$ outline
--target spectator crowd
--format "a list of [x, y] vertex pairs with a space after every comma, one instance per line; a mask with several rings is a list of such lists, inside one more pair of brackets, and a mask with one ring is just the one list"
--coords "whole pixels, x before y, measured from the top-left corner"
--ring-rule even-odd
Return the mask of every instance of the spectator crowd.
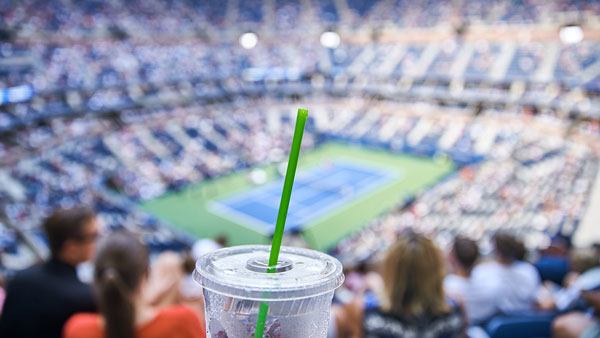
[[[428, 237], [412, 230], [405, 230], [397, 235], [395, 242], [388, 250], [357, 267], [346, 266], [346, 282], [334, 298], [328, 337], [542, 337], [552, 335], [558, 337], [598, 337], [599, 330], [600, 251], [573, 250], [568, 237], [554, 237], [551, 243], [534, 258], [522, 242], [510, 232], [500, 230], [493, 236], [491, 253], [483, 256], [476, 241], [464, 236], [455, 236], [448, 250], [442, 250]], [[205, 327], [202, 294], [195, 291], [198, 287], [185, 281], [189, 270], [186, 256], [172, 252], [164, 252], [150, 259], [148, 248], [140, 241], [138, 233], [125, 229], [107, 232], [99, 226], [97, 216], [91, 208], [75, 206], [69, 209], [58, 209], [44, 221], [43, 227], [51, 247], [50, 259], [17, 273], [6, 284], [6, 297], [0, 308], [0, 333], [4, 337], [205, 337]], [[90, 284], [77, 274], [77, 266], [93, 258], [94, 269]], [[203, 242], [187, 251], [190, 256], [217, 249], [219, 245]]]
[[[437, 184], [402, 201], [330, 250], [345, 265], [346, 283], [335, 295], [330, 321], [329, 337], [600, 337], [600, 250], [573, 248], [572, 237], [584, 217], [599, 167], [600, 46], [592, 37], [573, 44], [528, 36], [529, 30], [513, 39], [463, 39], [462, 33], [472, 24], [490, 28], [491, 36], [514, 24], [542, 28], [562, 22], [594, 22], [600, 15], [600, 2], [587, 0], [525, 1], [468, 0], [390, 1], [328, 0], [176, 1], [159, 0], [71, 1], [0, 0], [0, 337], [205, 337], [202, 291], [191, 277], [195, 257], [226, 245], [226, 240], [191, 239], [139, 208], [136, 204], [233, 172], [268, 164], [283, 164], [292, 139], [295, 107], [304, 102], [312, 110], [302, 145], [309, 150], [331, 140], [453, 163], [458, 170]], [[380, 39], [380, 32], [409, 31], [416, 28], [426, 32], [451, 30], [453, 35], [416, 42]], [[319, 45], [319, 33], [339, 29], [343, 41], [338, 47]], [[236, 40], [244, 31], [257, 31], [261, 37], [255, 49], [238, 45]], [[305, 244], [296, 232], [295, 242]]]

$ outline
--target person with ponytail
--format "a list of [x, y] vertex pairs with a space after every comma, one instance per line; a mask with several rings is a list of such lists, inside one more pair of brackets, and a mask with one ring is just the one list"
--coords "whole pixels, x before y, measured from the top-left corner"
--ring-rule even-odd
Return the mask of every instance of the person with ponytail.
[[74, 315], [64, 326], [63, 337], [68, 338], [161, 338], [165, 337], [176, 338], [205, 338], [205, 327], [193, 310], [183, 306], [174, 306], [158, 309], [150, 305], [145, 301], [144, 290], [148, 274], [148, 255], [146, 247], [132, 234], [126, 231], [115, 231], [107, 236], [101, 243], [95, 260], [94, 287], [99, 306], [100, 315], [83, 313]]

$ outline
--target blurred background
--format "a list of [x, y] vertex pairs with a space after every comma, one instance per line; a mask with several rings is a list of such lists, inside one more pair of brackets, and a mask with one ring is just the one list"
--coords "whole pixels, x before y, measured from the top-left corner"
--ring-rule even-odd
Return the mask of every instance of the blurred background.
[[476, 240], [484, 257], [494, 251], [493, 236], [500, 230], [511, 232], [523, 242], [532, 261], [561, 237], [580, 249], [600, 242], [600, 184], [596, 183], [600, 140], [600, 2], [592, 0], [225, 0], [221, 1], [167, 0], [48, 0], [0, 0], [0, 271], [7, 276], [48, 256], [48, 243], [39, 225], [53, 210], [81, 205], [93, 206], [104, 232], [123, 227], [138, 233], [154, 255], [167, 250], [185, 252], [228, 245], [270, 243], [297, 109], [310, 110], [284, 244], [314, 248], [336, 255], [349, 271], [373, 263], [407, 229], [426, 234], [441, 250], [449, 250], [457, 234]]

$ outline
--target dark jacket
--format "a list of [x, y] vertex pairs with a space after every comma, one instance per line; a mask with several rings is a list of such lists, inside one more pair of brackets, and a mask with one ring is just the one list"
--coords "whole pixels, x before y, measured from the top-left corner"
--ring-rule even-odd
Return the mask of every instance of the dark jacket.
[[71, 315], [80, 312], [96, 312], [96, 307], [91, 287], [78, 279], [75, 267], [55, 259], [51, 260], [45, 263], [31, 267], [16, 274], [9, 282], [6, 291], [6, 298], [0, 318], [0, 337], [7, 338], [36, 338], [40, 337], [57, 338], [61, 337], [63, 325]]

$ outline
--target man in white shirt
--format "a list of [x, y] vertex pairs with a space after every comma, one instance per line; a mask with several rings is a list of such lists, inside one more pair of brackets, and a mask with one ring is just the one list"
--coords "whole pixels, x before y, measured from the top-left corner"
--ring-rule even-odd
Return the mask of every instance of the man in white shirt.
[[525, 251], [524, 245], [515, 237], [506, 233], [499, 233], [494, 237], [495, 251], [495, 262], [490, 264], [492, 269], [491, 273], [498, 278], [499, 291], [498, 304], [499, 310], [503, 313], [508, 314], [525, 311], [532, 310], [541, 286], [541, 278], [536, 268], [531, 264], [524, 261]]
[[493, 261], [482, 264], [478, 267], [477, 275], [480, 276], [480, 283], [485, 284], [489, 283], [490, 287], [497, 296], [496, 301], [497, 310], [502, 313], [508, 314], [525, 311], [532, 310], [538, 292], [541, 285], [541, 281], [538, 273], [534, 266], [529, 263], [521, 261], [513, 261], [512, 263], [497, 261]]
[[496, 305], [499, 312], [505, 314], [509, 314], [532, 310], [541, 286], [541, 280], [538, 272], [532, 264], [524, 261], [525, 251], [524, 245], [515, 237], [506, 233], [498, 233], [494, 238], [495, 249], [494, 252], [495, 260], [478, 266], [479, 272], [484, 277], [481, 283], [489, 283], [494, 290], [493, 291], [496, 295]]
[[497, 284], [497, 280], [490, 280], [487, 276], [486, 268], [481, 268], [481, 266], [474, 266], [478, 259], [479, 255], [479, 250], [475, 241], [464, 237], [459, 236], [455, 238], [452, 250], [449, 255], [449, 262], [451, 267], [452, 273], [447, 276], [444, 281], [444, 288], [447, 295], [456, 300], [465, 308], [467, 316], [471, 324], [476, 324], [481, 323], [488, 319], [498, 312], [496, 297]]
[[447, 294], [458, 298], [466, 308], [471, 324], [477, 324], [483, 322], [500, 313], [509, 314], [524, 311], [532, 310], [541, 282], [538, 272], [533, 265], [523, 261], [525, 250], [523, 244], [510, 234], [500, 233], [494, 237], [495, 251], [495, 260], [477, 265], [470, 270], [468, 264], [469, 260], [460, 260], [460, 252], [466, 250], [460, 247], [468, 246], [463, 239], [456, 239], [450, 261], [454, 268], [454, 274], [447, 276], [444, 285]]

